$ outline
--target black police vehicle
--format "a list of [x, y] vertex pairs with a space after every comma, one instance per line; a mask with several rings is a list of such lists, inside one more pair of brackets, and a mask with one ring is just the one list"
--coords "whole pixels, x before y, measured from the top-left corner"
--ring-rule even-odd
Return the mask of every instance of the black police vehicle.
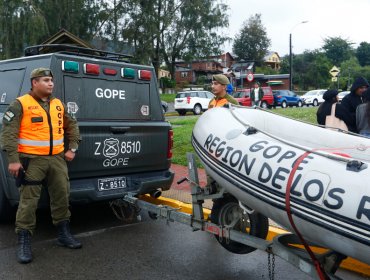
[[[29, 91], [31, 85], [29, 77], [32, 70], [41, 67], [52, 69], [55, 84], [53, 94], [64, 102], [69, 113], [77, 119], [82, 139], [75, 160], [68, 164], [71, 189], [70, 203], [86, 203], [98, 201], [108, 201], [123, 197], [126, 193], [131, 192], [136, 194], [153, 193], [159, 190], [169, 190], [174, 176], [170, 168], [172, 153], [173, 136], [170, 124], [165, 121], [159, 96], [155, 72], [153, 67], [128, 63], [127, 58], [121, 54], [66, 45], [42, 45], [26, 48], [25, 57], [0, 61], [0, 123], [7, 107], [16, 98]], [[5, 219], [12, 214], [19, 200], [19, 193], [14, 179], [7, 171], [8, 164], [5, 153], [1, 151], [0, 160], [0, 219]], [[40, 204], [46, 204], [46, 194]]]

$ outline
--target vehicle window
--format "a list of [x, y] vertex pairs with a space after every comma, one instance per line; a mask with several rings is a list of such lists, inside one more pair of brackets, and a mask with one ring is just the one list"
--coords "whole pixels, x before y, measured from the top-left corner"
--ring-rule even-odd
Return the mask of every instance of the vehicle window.
[[240, 98], [244, 97], [245, 93], [246, 92], [235, 92], [234, 98], [235, 97], [236, 98]]
[[198, 96], [201, 98], [206, 98], [206, 96], [205, 92], [198, 92]]
[[176, 97], [177, 98], [184, 98], [185, 97], [185, 93], [183, 92], [181, 92], [177, 94]]
[[188, 92], [188, 97], [197, 97], [198, 96], [197, 92], [190, 92], [189, 94]]
[[210, 99], [214, 98], [214, 95], [212, 93], [208, 92], [206, 92], [207, 97]]
[[[5, 71], [1, 71], [1, 77], [2, 75], [1, 81], [0, 104], [4, 104], [9, 105], [12, 101], [18, 97], [20, 91], [25, 70], [23, 69], [18, 70], [17, 68], [17, 70]], [[14, 85], [18, 85], [19, 86], [14, 86]]]
[[151, 110], [150, 105], [150, 83], [139, 83], [124, 81], [111, 81], [93, 78], [83, 78], [64, 76], [64, 82], [65, 88], [64, 95], [68, 111], [74, 111], [75, 115], [77, 119], [104, 120], [137, 120], [150, 119]]
[[264, 95], [265, 94], [270, 94], [270, 92], [269, 88], [263, 88]]

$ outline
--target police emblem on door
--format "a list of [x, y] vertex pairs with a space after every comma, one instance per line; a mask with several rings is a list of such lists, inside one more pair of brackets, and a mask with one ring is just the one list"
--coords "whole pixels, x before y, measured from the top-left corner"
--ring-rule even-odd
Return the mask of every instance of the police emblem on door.
[[111, 158], [116, 157], [119, 153], [119, 140], [114, 138], [109, 138], [104, 141], [103, 155], [106, 157]]

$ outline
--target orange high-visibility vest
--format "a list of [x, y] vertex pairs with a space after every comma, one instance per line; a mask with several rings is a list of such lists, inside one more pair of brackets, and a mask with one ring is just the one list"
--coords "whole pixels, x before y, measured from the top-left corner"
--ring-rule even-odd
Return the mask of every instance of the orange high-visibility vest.
[[224, 105], [229, 103], [229, 101], [225, 98], [217, 99], [213, 98], [209, 104], [209, 108], [220, 107], [224, 106]]
[[37, 155], [54, 155], [64, 151], [64, 132], [63, 125], [64, 107], [62, 103], [59, 99], [52, 99], [50, 102], [49, 112], [46, 112], [42, 107], [29, 93], [24, 96], [17, 98], [21, 103], [23, 110], [23, 115], [20, 126], [18, 141], [18, 152]]

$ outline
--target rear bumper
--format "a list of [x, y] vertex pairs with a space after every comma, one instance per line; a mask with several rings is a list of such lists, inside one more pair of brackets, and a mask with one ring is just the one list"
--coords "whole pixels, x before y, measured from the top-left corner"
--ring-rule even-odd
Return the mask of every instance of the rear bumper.
[[[70, 194], [70, 203], [79, 204], [116, 199], [121, 198], [127, 193], [144, 194], [149, 193], [160, 188], [163, 191], [170, 189], [174, 178], [174, 173], [170, 170], [164, 170], [155, 172], [125, 175], [121, 175], [126, 178], [127, 186], [123, 188], [101, 191], [98, 188], [98, 179], [104, 179], [104, 177], [84, 179], [72, 180], [70, 183], [71, 187]], [[120, 175], [115, 175], [113, 176], [106, 176], [105, 178], [119, 177]]]

